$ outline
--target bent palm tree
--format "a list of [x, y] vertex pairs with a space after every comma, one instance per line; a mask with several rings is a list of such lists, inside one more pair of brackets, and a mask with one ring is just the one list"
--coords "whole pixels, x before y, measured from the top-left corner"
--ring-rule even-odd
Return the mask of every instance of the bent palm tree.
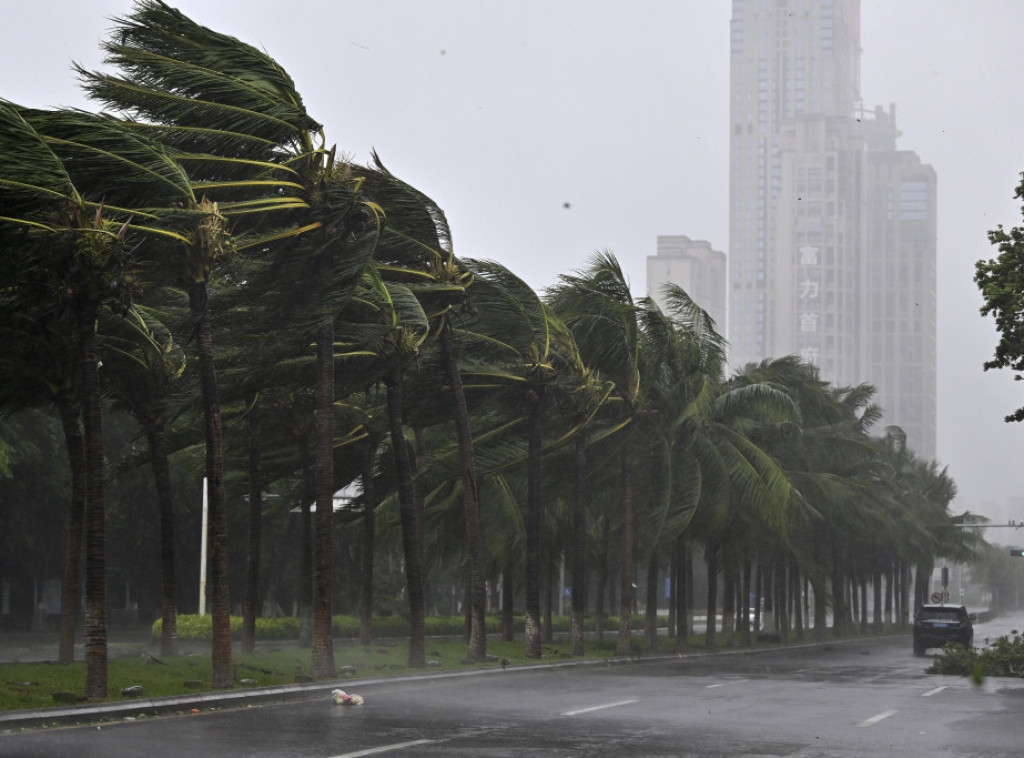
[[620, 622], [617, 651], [621, 655], [629, 654], [634, 591], [633, 577], [634, 525], [633, 438], [631, 427], [644, 411], [641, 364], [642, 340], [641, 336], [640, 307], [634, 300], [621, 267], [613, 255], [607, 252], [594, 255], [586, 269], [573, 275], [561, 275], [559, 284], [549, 292], [549, 303], [572, 331], [585, 364], [601, 372], [602, 376], [614, 383], [619, 427], [622, 431], [619, 453], [619, 492], [622, 529], [620, 567]]
[[387, 217], [377, 254], [381, 274], [389, 279], [405, 283], [421, 302], [435, 327], [441, 352], [441, 357], [451, 396], [460, 457], [462, 493], [470, 578], [469, 583], [470, 634], [468, 657], [482, 661], [486, 655], [486, 585], [479, 511], [479, 496], [470, 419], [462, 384], [451, 320], [454, 310], [465, 306], [467, 289], [473, 278], [454, 256], [447, 219], [438, 205], [423, 193], [392, 175], [375, 156], [376, 170], [366, 176], [366, 191], [384, 211]]
[[86, 698], [107, 697], [105, 517], [104, 459], [96, 335], [96, 319], [102, 307], [111, 306], [119, 313], [128, 310], [132, 298], [124, 271], [130, 255], [124, 238], [129, 230], [128, 213], [112, 204], [129, 195], [145, 201], [182, 186], [181, 170], [153, 145], [132, 137], [111, 120], [68, 111], [47, 112], [24, 109], [0, 100], [0, 206], [5, 210], [0, 222], [9, 249], [5, 261], [13, 283], [49, 282], [35, 296], [47, 298], [52, 309], [72, 316], [77, 343], [85, 470], [86, 634]]
[[[331, 572], [330, 530], [333, 490], [331, 452], [333, 340], [330, 329], [331, 316], [338, 309], [323, 293], [341, 294], [336, 263], [340, 253], [366, 223], [366, 218], [352, 213], [358, 182], [334, 162], [334, 151], [325, 149], [320, 124], [307, 114], [292, 79], [271, 57], [232, 37], [209, 30], [158, 0], [141, 0], [129, 16], [117, 19], [118, 27], [105, 46], [107, 62], [120, 68], [121, 76], [79, 71], [88, 94], [129, 115], [130, 127], [147, 133], [167, 146], [188, 169], [194, 192], [205, 195], [198, 207], [205, 211], [186, 253], [207, 421], [208, 477], [210, 484], [211, 596], [214, 619], [215, 687], [231, 686], [230, 645], [227, 609], [226, 534], [219, 390], [213, 360], [207, 288], [212, 269], [227, 247], [226, 221], [233, 223], [233, 248], [273, 254], [276, 245], [316, 232], [303, 251], [319, 263], [316, 335], [319, 363], [317, 433], [317, 595], [312, 668], [314, 675], [329, 675], [334, 669], [330, 624]], [[348, 256], [357, 264], [340, 268], [358, 275], [368, 252]]]

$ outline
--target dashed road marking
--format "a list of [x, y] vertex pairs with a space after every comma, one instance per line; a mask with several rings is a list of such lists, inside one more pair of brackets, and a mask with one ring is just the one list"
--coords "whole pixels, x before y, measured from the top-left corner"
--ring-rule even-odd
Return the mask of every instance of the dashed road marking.
[[365, 756], [371, 756], [402, 749], [415, 746], [433, 743], [436, 740], [424, 739], [423, 739], [387, 745], [346, 753], [330, 757], [333, 758], [361, 758]]
[[948, 688], [945, 686], [939, 686], [923, 694], [922, 697], [929, 697], [938, 693]]
[[705, 686], [706, 689], [716, 688], [732, 684], [739, 684], [749, 681], [746, 679], [737, 679], [724, 682], [708, 685]]
[[562, 716], [572, 716], [595, 711], [631, 704], [638, 702], [638, 699], [630, 699], [621, 701], [578, 709], [561, 713]]
[[898, 711], [895, 710], [888, 710], [863, 721], [856, 725], [858, 728], [869, 727], [893, 715]]

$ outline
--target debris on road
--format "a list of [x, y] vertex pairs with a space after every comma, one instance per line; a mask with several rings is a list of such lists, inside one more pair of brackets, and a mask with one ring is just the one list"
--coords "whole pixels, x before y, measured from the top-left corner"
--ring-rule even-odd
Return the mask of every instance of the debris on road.
[[364, 704], [364, 699], [362, 696], [354, 694], [349, 694], [339, 688], [332, 691], [332, 699], [335, 705], [360, 705]]

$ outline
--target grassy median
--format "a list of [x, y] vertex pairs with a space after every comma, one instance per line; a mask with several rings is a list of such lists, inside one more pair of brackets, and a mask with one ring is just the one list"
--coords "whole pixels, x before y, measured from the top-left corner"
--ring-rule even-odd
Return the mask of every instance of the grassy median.
[[[526, 659], [522, 642], [488, 641], [488, 660], [484, 662], [465, 662], [468, 644], [459, 640], [427, 640], [427, 668], [412, 669], [407, 666], [408, 644], [396, 642], [377, 644], [364, 648], [352, 643], [335, 643], [335, 658], [338, 674], [334, 680], [477, 668], [497, 668], [504, 665], [515, 667], [573, 659], [569, 641], [543, 645], [542, 659]], [[127, 646], [112, 645], [108, 669], [109, 701], [128, 701], [137, 697], [151, 698], [211, 691], [212, 666], [209, 651], [164, 658]], [[78, 661], [65, 665], [54, 662], [0, 663], [0, 710], [40, 708], [81, 701], [85, 674], [84, 662]], [[267, 643], [260, 651], [250, 654], [232, 652], [235, 690], [313, 681], [309, 676], [311, 651], [293, 645], [277, 647]], [[587, 641], [585, 659], [615, 657], [615, 638], [600, 643]], [[675, 639], [661, 638], [662, 648], [674, 651]]]

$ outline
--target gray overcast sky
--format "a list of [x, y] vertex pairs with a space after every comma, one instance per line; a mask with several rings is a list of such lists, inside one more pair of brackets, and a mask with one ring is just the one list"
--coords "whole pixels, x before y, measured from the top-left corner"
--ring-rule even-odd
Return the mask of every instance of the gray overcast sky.
[[[686, 234], [728, 252], [729, 4], [726, 0], [419, 0], [308, 0], [299, 4], [265, 0], [182, 0], [171, 3], [200, 23], [264, 48], [293, 76], [311, 114], [325, 124], [328, 141], [359, 162], [375, 148], [392, 171], [431, 195], [448, 214], [458, 255], [498, 259], [540, 290], [558, 275], [582, 267], [593, 251], [610, 248], [628, 271], [635, 294], [645, 294], [645, 262], [659, 234]], [[981, 301], [972, 280], [974, 261], [992, 256], [986, 230], [1022, 223], [1013, 192], [1024, 166], [1019, 35], [1024, 25], [1024, 4], [1018, 0], [862, 0], [862, 92], [865, 106], [896, 104], [901, 149], [914, 150], [937, 170], [939, 182], [939, 370], [938, 455], [961, 489], [955, 508], [1024, 519], [1024, 510], [1006, 511], [1007, 497], [1024, 496], [1024, 426], [1002, 422], [1024, 399], [1009, 373], [981, 371], [997, 342], [993, 324], [977, 314]], [[130, 12], [130, 0], [0, 0], [6, 35], [0, 51], [0, 97], [30, 106], [86, 106], [69, 71], [72, 59], [95, 69], [110, 17]]]

